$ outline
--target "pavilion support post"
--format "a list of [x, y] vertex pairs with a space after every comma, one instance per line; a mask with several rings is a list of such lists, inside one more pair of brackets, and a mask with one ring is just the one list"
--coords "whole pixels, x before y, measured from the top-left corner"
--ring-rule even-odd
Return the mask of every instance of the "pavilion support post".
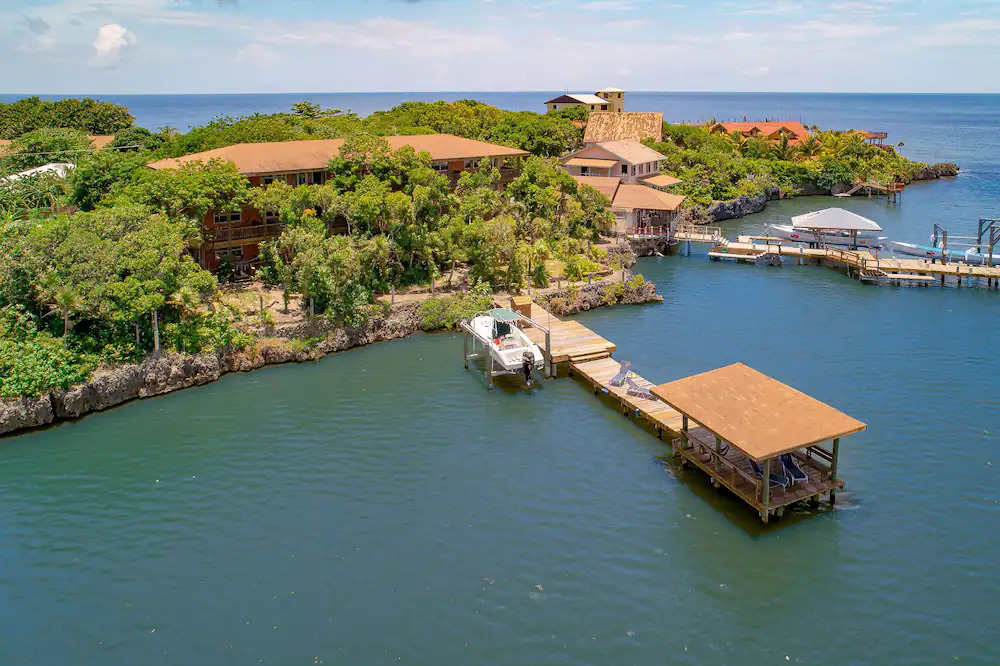
[[771, 459], [764, 460], [762, 484], [762, 504], [764, 513], [766, 517], [769, 501]]
[[719, 473], [721, 468], [720, 458], [721, 454], [721, 445], [722, 441], [720, 437], [716, 436], [715, 439], [715, 451], [716, 455], [714, 459], [715, 464], [714, 465], [716, 473]]
[[[839, 452], [839, 438], [835, 438], [833, 442], [831, 472], [831, 480], [835, 482], [837, 479]], [[830, 503], [831, 505], [835, 504], [836, 490], [834, 487], [830, 492]]]

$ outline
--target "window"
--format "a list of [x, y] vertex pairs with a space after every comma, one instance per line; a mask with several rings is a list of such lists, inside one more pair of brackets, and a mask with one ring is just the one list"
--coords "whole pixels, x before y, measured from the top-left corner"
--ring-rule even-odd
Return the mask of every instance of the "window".
[[601, 110], [603, 111], [607, 111], [608, 107], [609, 106], [605, 104], [601, 106]]
[[297, 173], [295, 177], [297, 186], [306, 185], [308, 184], [308, 173]]
[[312, 173], [312, 180], [313, 184], [318, 184], [320, 185], [325, 183], [326, 177], [326, 171], [317, 171]]
[[580, 175], [582, 176], [586, 176], [590, 175], [589, 172], [589, 167], [585, 166], [581, 166], [583, 167], [580, 167]]
[[620, 100], [622, 97], [623, 93], [619, 92], [618, 94], [617, 92], [617, 96]]
[[219, 249], [215, 251], [217, 258], [220, 260], [227, 258], [234, 261], [242, 259], [243, 255], [243, 249], [240, 245], [236, 247], [226, 248]]
[[595, 105], [591, 104], [593, 105], [590, 105], [591, 110], [595, 110]]
[[634, 176], [636, 175], [636, 169], [635, 165], [632, 165], [631, 171], [631, 175]]
[[234, 212], [218, 212], [214, 213], [213, 217], [215, 225], [224, 225], [241, 222], [242, 218], [242, 211], [236, 211]]
[[280, 221], [279, 211], [274, 210], [264, 212], [264, 218], [266, 222], [271, 223]]
[[628, 173], [628, 167], [626, 164], [622, 164], [621, 167], [621, 171], [622, 175], [627, 175]]
[[273, 182], [287, 182], [285, 175], [267, 175], [262, 177], [262, 185], [265, 186], [269, 185]]
[[433, 167], [436, 172], [440, 174], [446, 173], [448, 169], [448, 162], [434, 162]]

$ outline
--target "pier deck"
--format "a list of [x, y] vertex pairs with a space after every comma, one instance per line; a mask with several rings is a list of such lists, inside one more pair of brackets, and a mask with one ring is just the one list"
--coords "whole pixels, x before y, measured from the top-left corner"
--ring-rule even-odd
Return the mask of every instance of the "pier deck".
[[867, 250], [852, 250], [830, 247], [805, 247], [792, 243], [788, 244], [769, 241], [763, 242], [753, 237], [741, 236], [738, 241], [716, 246], [709, 253], [710, 258], [752, 262], [760, 255], [772, 255], [796, 260], [800, 263], [819, 263], [845, 269], [852, 275], [862, 280], [872, 280], [930, 282], [936, 279], [955, 278], [960, 285], [963, 278], [985, 280], [989, 287], [1000, 287], [1000, 266], [973, 265], [962, 262], [948, 263], [937, 263], [915, 258], [877, 257]]
[[[786, 506], [804, 500], [816, 503], [825, 493], [833, 505], [836, 490], [845, 484], [836, 476], [838, 439], [834, 440], [833, 450], [829, 451], [812, 442], [821, 441], [815, 439], [766, 454], [724, 443], [725, 429], [710, 423], [712, 419], [730, 421], [720, 412], [707, 410], [707, 427], [698, 422], [684, 406], [675, 405], [670, 398], [669, 388], [683, 380], [659, 386], [630, 370], [628, 375], [635, 386], [614, 386], [609, 382], [621, 371], [621, 362], [611, 357], [617, 346], [579, 322], [562, 320], [552, 315], [532, 300], [529, 304], [521, 301], [521, 312], [537, 326], [548, 330], [549, 338], [546, 377], [556, 377], [557, 364], [568, 363], [570, 374], [578, 376], [597, 394], [606, 394], [616, 400], [624, 415], [647, 420], [661, 441], [665, 441], [682, 465], [691, 464], [705, 471], [717, 488], [725, 487], [757, 511], [765, 524], [772, 515], [780, 516]], [[764, 463], [764, 478], [781, 471], [777, 456], [782, 453], [792, 453], [807, 477], [785, 488], [771, 488], [754, 473], [750, 458]], [[793, 392], [802, 399], [820, 405], [830, 412], [840, 413], [742, 365], [736, 372], [757, 373], [748, 375], [773, 392], [775, 384]], [[526, 323], [525, 332], [541, 346], [545, 341], [546, 331]], [[731, 391], [723, 389], [716, 399], [731, 399]], [[719, 373], [732, 372], [735, 365], [712, 372]], [[841, 414], [846, 419], [863, 429], [865, 425]], [[737, 426], [744, 425], [737, 414], [733, 421]], [[741, 397], [736, 404], [746, 402]], [[771, 409], [765, 405], [765, 415]], [[502, 298], [496, 304], [503, 306]]]

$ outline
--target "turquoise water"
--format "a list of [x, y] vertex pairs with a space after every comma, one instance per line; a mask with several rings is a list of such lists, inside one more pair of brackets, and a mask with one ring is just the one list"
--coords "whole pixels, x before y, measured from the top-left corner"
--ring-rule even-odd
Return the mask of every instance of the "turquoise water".
[[[461, 339], [453, 334], [422, 335], [341, 353], [310, 365], [268, 368], [0, 442], [0, 664], [347, 664], [814, 663], [997, 663], [1000, 586], [994, 567], [1000, 546], [999, 365], [992, 344], [1000, 319], [996, 292], [954, 287], [922, 289], [866, 286], [823, 267], [760, 267], [717, 264], [698, 256], [642, 260], [636, 268], [659, 285], [663, 304], [593, 311], [578, 318], [612, 341], [642, 375], [658, 383], [742, 360], [865, 421], [870, 430], [843, 441], [840, 467], [847, 484], [836, 511], [798, 512], [766, 529], [739, 503], [713, 491], [697, 472], [680, 473], [664, 463], [665, 447], [571, 378], [544, 382], [534, 392], [487, 391], [482, 376], [462, 370]], [[935, 220], [958, 231], [996, 208], [996, 128], [986, 128], [981, 143], [955, 137], [956, 160], [974, 166], [957, 180], [908, 188], [901, 207], [862, 198], [840, 203], [879, 221], [894, 238], [923, 240]], [[832, 203], [830, 199], [799, 199], [772, 204], [762, 215], [726, 224], [730, 234]]]

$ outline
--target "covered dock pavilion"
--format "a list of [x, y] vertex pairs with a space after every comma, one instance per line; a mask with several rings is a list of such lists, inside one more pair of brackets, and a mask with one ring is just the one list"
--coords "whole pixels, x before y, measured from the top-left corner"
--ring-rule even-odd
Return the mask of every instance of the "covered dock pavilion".
[[818, 232], [850, 232], [852, 240], [852, 249], [857, 249], [857, 237], [859, 232], [880, 232], [884, 231], [877, 223], [870, 219], [841, 208], [828, 208], [796, 216], [791, 218], [794, 229]]
[[[837, 473], [840, 438], [864, 430], [865, 424], [742, 363], [738, 363], [655, 387], [651, 392], [682, 415], [680, 437], [672, 442], [674, 453], [708, 473], [716, 487], [723, 486], [757, 510], [765, 524], [773, 514], [779, 518], [787, 506], [806, 499], [817, 505], [823, 495], [828, 493], [830, 505], [834, 504], [836, 491], [845, 485]], [[802, 474], [794, 483], [786, 473], [786, 461], [798, 468]], [[831, 441], [830, 449], [822, 445]]]

